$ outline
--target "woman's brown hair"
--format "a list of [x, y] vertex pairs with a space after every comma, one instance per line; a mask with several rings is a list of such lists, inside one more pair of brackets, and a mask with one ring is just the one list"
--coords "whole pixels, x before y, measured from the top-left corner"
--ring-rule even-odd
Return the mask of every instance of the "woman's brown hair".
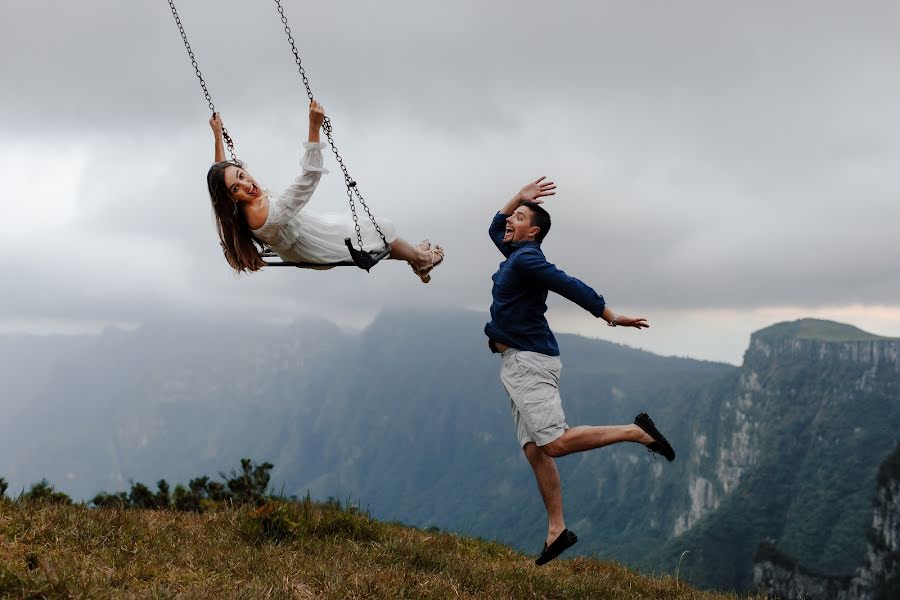
[[262, 258], [260, 245], [253, 236], [242, 210], [238, 207], [226, 185], [224, 174], [226, 169], [231, 166], [243, 168], [241, 161], [223, 161], [212, 164], [207, 175], [207, 182], [221, 245], [228, 264], [238, 273], [258, 271], [266, 265]]

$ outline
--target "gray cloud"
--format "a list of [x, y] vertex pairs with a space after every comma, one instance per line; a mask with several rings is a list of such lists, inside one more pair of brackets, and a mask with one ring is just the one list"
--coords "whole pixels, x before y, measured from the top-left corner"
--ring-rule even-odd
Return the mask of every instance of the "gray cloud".
[[[545, 250], [560, 266], [594, 284], [618, 306], [681, 310], [865, 304], [897, 305], [900, 281], [896, 267], [900, 144], [898, 5], [888, 2], [794, 4], [697, 2], [591, 3], [483, 2], [284, 3], [313, 86], [335, 120], [337, 143], [376, 213], [394, 219], [402, 235], [416, 241], [427, 236], [448, 246], [448, 258], [429, 286], [421, 286], [404, 265], [384, 265], [371, 275], [344, 270], [321, 273], [274, 271], [236, 280], [230, 275], [216, 243], [202, 177], [212, 155], [205, 105], [166, 3], [57, 2], [12, 4], [4, 15], [10, 26], [0, 41], [0, 152], [28, 219], [1, 225], [0, 265], [11, 288], [0, 300], [2, 317], [140, 320], [175, 310], [277, 318], [312, 311], [351, 321], [393, 305], [487, 307], [491, 274], [500, 260], [484, 233], [492, 213], [528, 178], [547, 173], [559, 183], [559, 195], [547, 202], [555, 222]], [[295, 168], [305, 117], [305, 96], [272, 3], [224, 2], [213, 4], [181, 0], [178, 7], [211, 92], [253, 171], [275, 189], [288, 182]], [[330, 175], [312, 203], [316, 210], [345, 211], [339, 177]]]

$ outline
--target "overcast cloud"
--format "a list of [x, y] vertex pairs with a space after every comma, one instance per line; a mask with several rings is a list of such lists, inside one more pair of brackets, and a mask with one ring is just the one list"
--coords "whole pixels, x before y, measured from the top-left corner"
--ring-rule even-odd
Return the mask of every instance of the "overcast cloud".
[[[375, 213], [393, 219], [402, 236], [416, 242], [425, 236], [446, 246], [447, 260], [424, 287], [403, 264], [385, 263], [369, 275], [350, 269], [316, 272], [274, 269], [237, 280], [220, 256], [203, 179], [213, 154], [206, 105], [166, 2], [51, 1], [5, 3], [0, 52], [0, 163], [9, 211], [0, 225], [1, 329], [45, 330], [140, 322], [174, 313], [285, 320], [311, 312], [346, 324], [361, 325], [384, 306], [488, 308], [491, 276], [501, 258], [485, 235], [490, 217], [522, 184], [542, 174], [558, 182], [558, 195], [547, 202], [555, 221], [544, 250], [552, 261], [596, 287], [616, 310], [649, 316], [654, 327], [645, 332], [607, 331], [564, 300], [551, 302], [553, 326], [664, 352], [737, 362], [751, 330], [778, 320], [814, 315], [850, 322], [886, 335], [900, 335], [900, 202], [900, 34], [900, 5], [895, 2], [570, 2], [553, 5], [536, 2], [283, 2], [314, 91], [330, 113], [342, 154]], [[177, 0], [179, 12], [214, 100], [252, 173], [276, 190], [292, 179], [305, 133], [306, 99], [273, 2]], [[341, 180], [333, 173], [325, 178], [309, 208], [329, 213], [346, 210]]]

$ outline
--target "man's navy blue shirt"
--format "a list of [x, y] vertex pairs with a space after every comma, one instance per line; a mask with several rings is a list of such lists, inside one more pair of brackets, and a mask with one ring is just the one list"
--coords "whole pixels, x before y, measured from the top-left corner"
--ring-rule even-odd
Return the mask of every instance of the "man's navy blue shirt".
[[485, 327], [485, 333], [490, 339], [519, 350], [536, 352], [551, 356], [559, 356], [558, 345], [545, 317], [548, 291], [552, 291], [572, 301], [599, 318], [605, 307], [605, 300], [590, 287], [578, 279], [568, 275], [546, 260], [538, 242], [532, 241], [509, 243], [503, 243], [507, 215], [497, 213], [489, 227], [489, 236], [506, 258], [493, 277], [491, 320]]

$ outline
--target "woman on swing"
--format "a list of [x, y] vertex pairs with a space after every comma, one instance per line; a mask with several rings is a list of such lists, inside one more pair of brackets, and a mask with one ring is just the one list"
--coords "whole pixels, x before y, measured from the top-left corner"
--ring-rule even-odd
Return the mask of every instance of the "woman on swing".
[[[226, 161], [220, 116], [215, 112], [209, 122], [215, 137], [215, 162], [208, 171], [207, 180], [221, 243], [227, 262], [237, 272], [260, 270], [265, 265], [256, 243], [266, 244], [285, 261], [321, 264], [325, 270], [333, 263], [350, 260], [350, 254], [344, 240], [355, 236], [354, 224], [351, 218], [317, 214], [304, 209], [315, 191], [324, 169], [320, 132], [325, 116], [323, 106], [313, 99], [309, 108], [309, 135], [300, 164], [302, 172], [285, 191], [276, 195], [262, 188], [240, 162]], [[406, 260], [425, 284], [430, 280], [430, 271], [444, 260], [444, 252], [440, 245], [432, 246], [427, 240], [415, 246], [398, 237], [391, 222], [383, 219], [375, 219], [390, 248], [389, 259]], [[363, 251], [378, 251], [384, 246], [372, 222], [360, 219], [359, 224], [362, 231]]]

